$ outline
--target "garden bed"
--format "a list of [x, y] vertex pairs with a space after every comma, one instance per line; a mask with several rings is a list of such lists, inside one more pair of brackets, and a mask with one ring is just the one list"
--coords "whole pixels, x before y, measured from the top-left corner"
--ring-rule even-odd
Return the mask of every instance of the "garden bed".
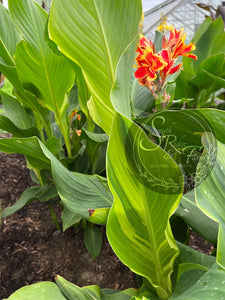
[[[50, 212], [46, 203], [33, 202], [11, 216], [3, 220], [0, 232], [0, 298], [7, 297], [17, 289], [23, 286], [41, 281], [54, 281], [54, 277], [58, 274], [70, 281], [80, 286], [96, 284], [103, 288], [123, 289], [131, 287], [137, 287], [136, 276], [123, 265], [112, 251], [104, 233], [104, 242], [102, 250], [98, 258], [94, 260], [86, 250], [83, 239], [83, 230], [78, 228], [71, 228], [64, 232], [57, 231], [51, 218]], [[20, 195], [28, 186], [32, 185], [26, 165], [24, 157], [18, 154], [7, 154], [0, 152], [0, 200], [2, 203], [2, 208], [13, 204]], [[196, 234], [192, 232], [190, 240], [190, 246], [205, 253], [209, 254], [212, 248], [211, 244], [205, 241]]]
[[[58, 274], [70, 281], [80, 286], [96, 284], [103, 288], [123, 289], [131, 287], [137, 287], [135, 275], [126, 268], [115, 255], [111, 249], [104, 234], [104, 242], [102, 250], [98, 258], [94, 260], [87, 251], [84, 244], [83, 237], [83, 230], [76, 228], [71, 228], [64, 232], [57, 231], [51, 218], [50, 212], [46, 203], [33, 202], [20, 210], [11, 216], [3, 220], [0, 232], [0, 299], [7, 297], [17, 289], [23, 286], [41, 281], [53, 281], [55, 276]], [[2, 208], [13, 204], [23, 191], [32, 184], [26, 166], [24, 156], [17, 154], [7, 154], [0, 152], [0, 200], [2, 203]]]

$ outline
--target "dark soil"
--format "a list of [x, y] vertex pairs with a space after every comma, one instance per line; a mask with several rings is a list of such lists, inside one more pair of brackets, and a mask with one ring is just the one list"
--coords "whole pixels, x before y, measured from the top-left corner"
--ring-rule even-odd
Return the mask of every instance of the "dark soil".
[[[103, 228], [104, 242], [100, 255], [97, 259], [93, 259], [86, 249], [84, 243], [83, 230], [79, 228], [73, 228], [69, 229], [64, 232], [57, 231], [52, 220], [47, 204], [38, 202], [33, 202], [26, 206], [16, 213], [3, 220], [0, 232], [0, 299], [7, 297], [17, 289], [25, 285], [41, 281], [53, 281], [57, 274], [72, 282], [77, 285], [82, 286], [96, 284], [103, 288], [123, 289], [137, 286], [135, 275], [126, 268], [119, 260], [113, 252], [108, 243]], [[13, 204], [24, 190], [33, 183], [29, 178], [29, 173], [23, 156], [18, 154], [6, 154], [0, 152], [0, 200], [2, 204], [2, 208]]]
[[[108, 243], [103, 228], [104, 240], [103, 246], [100, 255], [96, 260], [92, 258], [85, 248], [83, 238], [83, 230], [79, 228], [70, 228], [64, 233], [56, 230], [46, 203], [33, 202], [23, 208], [16, 213], [3, 220], [0, 230], [0, 299], [7, 297], [20, 287], [41, 281], [54, 281], [55, 276], [59, 274], [69, 281], [77, 285], [82, 286], [96, 284], [103, 288], [123, 289], [132, 287], [136, 288], [137, 284], [135, 276], [131, 271], [122, 264], [113, 252]], [[32, 185], [26, 165], [24, 157], [18, 154], [6, 154], [0, 152], [0, 201], [3, 209], [8, 206], [13, 204], [27, 187]], [[211, 250], [211, 246], [200, 239], [197, 235], [192, 235], [191, 242], [193, 247], [202, 249], [208, 254]]]

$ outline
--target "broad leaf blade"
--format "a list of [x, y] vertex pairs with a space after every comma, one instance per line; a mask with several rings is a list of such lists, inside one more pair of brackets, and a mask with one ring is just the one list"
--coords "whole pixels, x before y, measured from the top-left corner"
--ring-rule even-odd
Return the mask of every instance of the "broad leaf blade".
[[52, 175], [55, 182], [56, 187], [62, 201], [67, 208], [73, 212], [78, 214], [83, 217], [88, 218], [91, 211], [100, 208], [104, 208], [111, 207], [112, 203], [112, 196], [109, 190], [103, 182], [99, 176], [83, 174], [82, 173], [72, 172], [65, 168], [56, 158], [45, 146], [44, 144], [39, 141], [41, 148], [46, 156], [50, 159], [52, 167]]
[[65, 231], [70, 227], [76, 224], [81, 220], [81, 216], [71, 211], [65, 206], [63, 211], [62, 216], [63, 231]]
[[12, 121], [15, 125], [17, 127], [21, 129], [28, 129], [34, 126], [34, 120], [28, 114], [25, 109], [19, 102], [16, 98], [1, 92], [1, 95], [3, 107], [4, 116], [5, 116]]
[[[99, 125], [109, 134], [114, 111], [113, 105], [110, 100], [110, 92], [116, 76], [116, 68], [120, 58], [126, 48], [133, 40], [138, 32], [138, 24], [141, 17], [141, 1], [133, 0], [110, 1], [92, 0], [91, 1], [71, 0], [65, 1], [55, 0], [52, 5], [49, 23], [50, 38], [57, 44], [62, 52], [81, 67], [89, 89], [92, 94], [92, 98], [89, 104], [89, 109], [94, 120]], [[129, 112], [122, 112], [128, 115]], [[132, 61], [128, 62], [132, 65]]]
[[[183, 218], [184, 221], [199, 234], [208, 241], [216, 243], [217, 242], [218, 230], [218, 224], [210, 218], [205, 214], [202, 211], [197, 205], [195, 199], [194, 191], [193, 190], [183, 195], [183, 196], [177, 210], [176, 210], [175, 214]], [[207, 230], [205, 230], [206, 228], [206, 223], [207, 225]]]
[[177, 260], [178, 263], [189, 263], [198, 264], [203, 266], [207, 268], [211, 268], [215, 263], [216, 262], [216, 258], [213, 256], [207, 255], [199, 251], [193, 249], [181, 243], [177, 242], [180, 252], [180, 254]]
[[18, 153], [22, 154], [26, 156], [29, 162], [34, 168], [41, 169], [49, 169], [50, 167], [50, 162], [46, 156], [44, 154], [39, 144], [38, 139], [39, 138], [34, 137], [30, 137], [28, 138], [12, 138], [8, 139], [6, 138], [0, 139], [0, 151], [2, 151], [8, 153]]
[[173, 267], [173, 263], [178, 254], [178, 249], [172, 235], [169, 223], [169, 217], [176, 208], [179, 203], [183, 187], [183, 180], [181, 172], [173, 160], [159, 147], [149, 140], [141, 129], [131, 121], [116, 113], [109, 142], [107, 160], [107, 171], [110, 188], [114, 196], [114, 202], [109, 214], [107, 225], [107, 235], [110, 243], [113, 249], [122, 262], [128, 266], [133, 271], [147, 278], [154, 287], [160, 297], [167, 297], [171, 292], [171, 286], [170, 277]]
[[68, 299], [64, 297], [60, 290], [55, 283], [45, 281], [47, 282], [42, 282], [23, 287], [18, 290], [10, 296], [7, 300], [32, 300], [36, 299], [41, 300], [64, 300]]
[[57, 276], [56, 281], [57, 284], [63, 293], [68, 299], [91, 300], [127, 300], [131, 299], [132, 296], [136, 296], [138, 292], [134, 289], [127, 289], [122, 291], [112, 290], [102, 290], [96, 285], [86, 286], [82, 288], [79, 287], [69, 282], [60, 276]]
[[47, 201], [51, 199], [56, 198], [58, 195], [54, 187], [54, 186], [45, 185], [43, 186], [39, 186], [31, 187], [25, 190], [21, 195], [17, 201], [11, 206], [5, 208], [2, 213], [2, 218], [8, 217], [10, 215], [14, 213], [18, 210], [20, 209], [28, 203], [35, 200], [42, 201]]
[[16, 127], [9, 119], [2, 115], [0, 115], [0, 129], [1, 129], [7, 132], [11, 133], [15, 136], [20, 137], [25, 137], [38, 136], [39, 134], [39, 133], [36, 127], [35, 127], [28, 129], [23, 130]]
[[[225, 209], [225, 200], [224, 202], [225, 188], [224, 182], [225, 174], [225, 165], [224, 161], [225, 151], [225, 145], [217, 141], [217, 156], [216, 161], [214, 167], [212, 171], [206, 179], [195, 189], [197, 203], [203, 211], [205, 213], [214, 220], [219, 223], [218, 241], [217, 248], [217, 263], [225, 269], [225, 257], [224, 253], [225, 249], [225, 217], [224, 213]], [[210, 146], [207, 138], [205, 134], [203, 137], [203, 142], [205, 145], [207, 150], [203, 154], [200, 160], [198, 165], [197, 176], [201, 179], [202, 171], [203, 173], [206, 166], [207, 168], [207, 163], [212, 163], [210, 157], [208, 157], [208, 151]]]
[[101, 291], [99, 287], [95, 285], [85, 287], [81, 288], [73, 284], [66, 280], [62, 277], [61, 276], [57, 276], [56, 278], [56, 282], [60, 289], [67, 299], [71, 299], [88, 300], [93, 300], [93, 299], [97, 300], [101, 300]]
[[32, 90], [32, 86], [37, 87], [32, 92], [42, 101], [45, 106], [54, 111], [58, 109], [62, 109], [65, 104], [64, 94], [72, 87], [74, 76], [74, 72], [66, 59], [54, 53], [50, 48], [45, 38], [45, 29], [47, 22], [48, 14], [38, 5], [34, 1], [22, 0], [9, 1], [9, 7], [12, 18], [20, 30], [25, 40], [19, 43], [17, 47], [15, 59], [18, 73], [21, 80], [26, 87], [27, 88]]
[[[225, 273], [224, 269], [222, 269], [216, 264], [207, 272], [194, 284], [183, 293], [179, 296], [175, 296], [170, 298], [171, 299], [183, 300], [192, 299], [200, 299], [204, 300], [207, 299], [224, 299], [225, 289]], [[188, 271], [186, 275], [189, 278], [191, 275]], [[182, 275], [185, 276], [185, 273]]]
[[93, 258], [97, 258], [101, 250], [102, 246], [102, 233], [98, 227], [94, 225], [95, 226], [88, 226], [88, 227], [85, 232], [84, 238], [84, 242], [87, 249]]
[[19, 33], [16, 27], [10, 18], [8, 10], [1, 4], [0, 5], [0, 20], [1, 18], [0, 27], [0, 35], [1, 33], [0, 40], [0, 58], [1, 56], [0, 62], [7, 65], [13, 65], [13, 57], [15, 53], [16, 48], [16, 44], [20, 41], [21, 38]]
[[12, 206], [8, 207], [5, 208], [2, 212], [1, 217], [3, 218], [7, 217], [12, 214], [19, 210], [20, 209], [24, 206], [30, 201], [34, 199], [35, 195], [39, 189], [39, 187], [31, 187], [27, 189], [26, 189], [19, 198]]

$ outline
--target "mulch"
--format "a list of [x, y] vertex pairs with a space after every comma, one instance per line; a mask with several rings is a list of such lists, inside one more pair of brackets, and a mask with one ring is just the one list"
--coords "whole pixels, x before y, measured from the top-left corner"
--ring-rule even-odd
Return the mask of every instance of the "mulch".
[[[7, 297], [20, 287], [42, 281], [54, 281], [55, 276], [58, 274], [74, 284], [81, 286], [96, 284], [103, 288], [124, 289], [132, 287], [137, 288], [138, 286], [135, 274], [122, 264], [112, 250], [107, 240], [104, 227], [100, 227], [103, 233], [103, 246], [98, 259], [93, 259], [86, 249], [84, 243], [84, 231], [80, 228], [70, 228], [64, 232], [57, 231], [52, 220], [50, 212], [46, 203], [34, 202], [27, 205], [19, 211], [3, 220], [1, 225], [0, 232], [0, 299]], [[0, 152], [0, 201], [2, 209], [14, 203], [25, 189], [33, 184], [30, 178], [24, 157], [19, 154], [7, 154]], [[206, 242], [194, 233], [191, 236], [191, 246], [209, 254], [212, 249], [212, 245]], [[56, 213], [59, 208], [55, 207]]]

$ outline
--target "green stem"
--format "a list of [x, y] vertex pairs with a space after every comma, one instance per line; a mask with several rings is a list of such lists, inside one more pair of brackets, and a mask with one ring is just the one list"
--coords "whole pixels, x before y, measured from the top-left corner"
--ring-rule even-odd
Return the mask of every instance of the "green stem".
[[49, 208], [52, 218], [52, 219], [57, 230], [61, 231], [61, 228], [57, 218], [53, 209], [53, 207], [49, 204], [48, 203]]
[[58, 123], [60, 130], [62, 133], [64, 139], [67, 152], [69, 158], [70, 157], [72, 156], [71, 149], [71, 145], [70, 138], [67, 132], [67, 130], [65, 130], [65, 129], [62, 118], [61, 117], [60, 112], [59, 114], [57, 110], [57, 117], [56, 115], [58, 122]]
[[40, 186], [44, 186], [44, 182], [42, 178], [40, 170], [36, 169], [34, 169], [35, 172], [39, 180], [40, 184]]

